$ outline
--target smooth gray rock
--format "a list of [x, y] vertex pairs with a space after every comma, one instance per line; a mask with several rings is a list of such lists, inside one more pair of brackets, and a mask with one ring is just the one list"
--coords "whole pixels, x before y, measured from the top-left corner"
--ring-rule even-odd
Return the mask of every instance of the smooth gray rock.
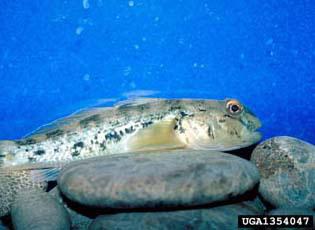
[[124, 229], [133, 230], [143, 229], [154, 230], [166, 230], [173, 229], [171, 230], [194, 229], [223, 229], [227, 230], [232, 229], [237, 229], [238, 221], [238, 215], [256, 215], [264, 213], [255, 208], [257, 204], [250, 201], [241, 203], [222, 206], [206, 209], [200, 209], [179, 211], [163, 212], [147, 212], [125, 213], [113, 215], [103, 215], [96, 218], [94, 222], [89, 226], [89, 230], [109, 230], [113, 229], [118, 230], [126, 230]]
[[93, 220], [94, 219], [82, 214], [75, 210], [71, 208], [63, 198], [59, 189], [58, 190], [58, 186], [57, 186], [49, 192], [49, 194], [56, 198], [64, 207], [66, 209], [70, 216], [72, 225], [71, 226], [71, 230], [86, 230]]
[[244, 193], [253, 188], [259, 180], [259, 174], [257, 168], [250, 162], [241, 158], [225, 153], [209, 151], [193, 151], [184, 150], [180, 151], [145, 153], [132, 153], [99, 157], [71, 163], [61, 172], [58, 181], [58, 185], [63, 194], [72, 200], [88, 206], [119, 209], [145, 208], [191, 206], [211, 203], [226, 200]]
[[274, 137], [258, 145], [252, 153], [251, 160], [259, 169], [261, 176], [259, 191], [263, 198], [274, 206], [277, 207], [294, 207], [315, 208], [315, 146], [297, 139], [290, 137]]
[[37, 230], [63, 230], [70, 229], [71, 225], [71, 222], [67, 212], [62, 205], [55, 198], [51, 196], [47, 193], [39, 190], [26, 190], [28, 191], [19, 192], [12, 206], [11, 213], [12, 220], [14, 229], [19, 230], [19, 229], [23, 230], [28, 229]]

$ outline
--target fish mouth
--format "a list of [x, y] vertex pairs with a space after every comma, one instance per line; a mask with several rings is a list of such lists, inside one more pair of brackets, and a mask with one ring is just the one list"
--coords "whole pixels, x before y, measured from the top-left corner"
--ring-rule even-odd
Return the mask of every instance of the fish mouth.
[[254, 130], [257, 130], [261, 128], [262, 127], [262, 123], [257, 117], [256, 119], [256, 129]]
[[253, 141], [253, 145], [254, 144], [260, 141], [262, 137], [262, 134], [259, 129], [262, 127], [262, 122], [256, 117], [252, 117], [252, 122], [250, 123], [254, 124], [250, 126], [252, 127], [249, 127], [248, 131], [250, 132], [250, 137]]
[[251, 132], [247, 139], [242, 142], [241, 144], [233, 146], [222, 151], [228, 151], [235, 150], [248, 147], [257, 144], [262, 138], [262, 133], [258, 131], [253, 131], [255, 132]]
[[244, 130], [244, 136], [247, 141], [246, 142], [247, 145], [254, 144], [258, 142], [262, 139], [262, 134], [259, 129], [262, 127], [262, 123], [261, 122], [258, 118], [254, 117], [253, 117], [249, 120], [251, 121], [247, 123], [247, 127]]
[[255, 143], [259, 142], [262, 138], [262, 134], [259, 129], [262, 127], [262, 121], [261, 123], [260, 119], [256, 118], [255, 120], [255, 124], [256, 124], [253, 130], [252, 129], [252, 133], [253, 139], [255, 140], [254, 144]]
[[251, 131], [257, 131], [258, 129], [262, 127], [262, 123], [259, 118], [253, 116], [252, 115], [248, 121], [250, 121], [246, 124], [248, 124], [248, 129]]
[[257, 130], [252, 133], [253, 143], [254, 144], [258, 142], [262, 139], [262, 133], [256, 129]]
[[189, 147], [196, 150], [206, 150], [225, 151], [231, 151], [248, 147], [249, 146], [255, 145], [257, 143], [262, 139], [262, 133], [259, 131], [252, 131], [250, 132], [245, 132], [247, 133], [243, 136], [243, 140], [241, 141], [238, 140], [236, 143], [233, 143], [229, 145], [225, 145], [224, 143], [219, 143], [216, 145], [212, 145], [214, 144], [209, 145], [208, 143], [201, 143], [199, 140], [197, 144], [190, 144], [190, 146]]

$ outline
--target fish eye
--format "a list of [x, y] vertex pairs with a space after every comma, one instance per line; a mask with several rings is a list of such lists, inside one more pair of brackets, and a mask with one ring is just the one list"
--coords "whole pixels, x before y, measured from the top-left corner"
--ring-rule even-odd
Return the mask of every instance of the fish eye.
[[236, 115], [240, 114], [243, 110], [243, 105], [242, 107], [241, 103], [236, 100], [229, 100], [226, 104], [226, 108], [229, 114], [230, 113], [232, 115]]

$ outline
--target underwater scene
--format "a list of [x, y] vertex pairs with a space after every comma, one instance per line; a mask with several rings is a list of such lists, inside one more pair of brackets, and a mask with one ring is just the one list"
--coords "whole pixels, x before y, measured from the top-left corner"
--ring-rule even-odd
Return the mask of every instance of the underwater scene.
[[0, 0], [0, 229], [131, 229], [315, 229], [315, 100], [315, 2], [308, 0], [295, 1], [291, 0], [240, 1], [214, 0], [49, 0]]

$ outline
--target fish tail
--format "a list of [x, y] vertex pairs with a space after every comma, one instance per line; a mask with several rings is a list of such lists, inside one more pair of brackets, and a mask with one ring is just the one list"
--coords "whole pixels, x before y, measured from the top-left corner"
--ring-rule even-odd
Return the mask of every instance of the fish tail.
[[10, 147], [14, 146], [15, 147], [17, 145], [15, 141], [7, 140], [0, 140], [0, 149], [8, 147]]
[[17, 146], [17, 143], [16, 145], [15, 141], [0, 141], [0, 166], [3, 165], [3, 162], [5, 158], [11, 158], [9, 157], [14, 155], [12, 153], [13, 151]]
[[35, 165], [11, 166], [0, 167], [0, 217], [4, 216], [10, 213], [10, 210], [13, 203], [17, 194], [21, 191], [33, 191], [34, 188], [38, 189], [47, 190], [48, 181], [56, 180], [58, 174], [61, 169], [53, 165], [44, 167], [43, 166], [34, 164]]

